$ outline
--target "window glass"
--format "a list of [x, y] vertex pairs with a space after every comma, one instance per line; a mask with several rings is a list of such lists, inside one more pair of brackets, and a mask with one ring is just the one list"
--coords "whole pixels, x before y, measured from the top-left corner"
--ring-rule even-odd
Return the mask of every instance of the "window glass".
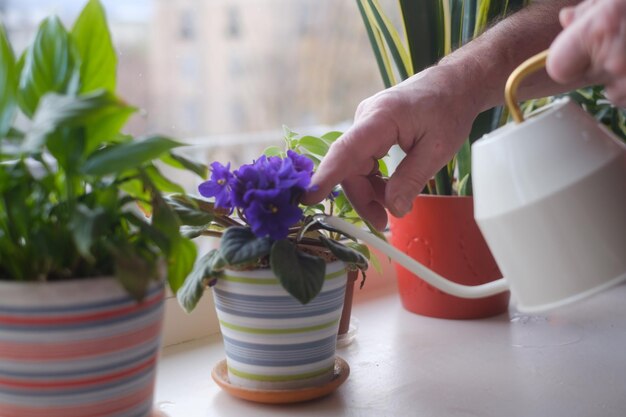
[[[278, 130], [284, 124], [297, 129], [315, 125], [331, 125], [351, 119], [358, 102], [382, 88], [374, 58], [354, 0], [103, 0], [119, 55], [119, 75], [118, 94], [146, 111], [133, 119], [129, 127], [133, 133], [160, 132], [183, 138], [205, 138], [208, 142], [213, 135]], [[21, 49], [30, 41], [40, 20], [51, 13], [57, 13], [69, 28], [86, 0], [0, 0], [2, 19], [16, 48]]]

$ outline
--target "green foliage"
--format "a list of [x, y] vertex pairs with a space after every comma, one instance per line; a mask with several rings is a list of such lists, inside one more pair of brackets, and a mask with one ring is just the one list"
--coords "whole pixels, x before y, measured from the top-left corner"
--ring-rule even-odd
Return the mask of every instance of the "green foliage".
[[[102, 6], [98, 0], [90, 0], [69, 34], [57, 17], [48, 18], [41, 24], [33, 42], [16, 64], [2, 27], [0, 30], [0, 80], [4, 88], [0, 92], [0, 279], [18, 281], [53, 280], [114, 274], [128, 291], [138, 299], [142, 298], [150, 281], [161, 278], [165, 266], [171, 287], [177, 290], [192, 269], [196, 255], [196, 246], [180, 233], [180, 226], [191, 219], [196, 224], [210, 222], [211, 217], [189, 214], [186, 204], [193, 208], [193, 200], [178, 200], [170, 206], [161, 193], [183, 190], [163, 176], [152, 161], [158, 158], [167, 160], [171, 165], [206, 175], [206, 169], [170, 152], [181, 144], [159, 135], [137, 140], [120, 132], [135, 108], [118, 99], [114, 92], [116, 59]], [[18, 102], [22, 112], [30, 121], [23, 133], [13, 124]]]
[[[522, 6], [527, 1], [519, 0], [496, 1], [492, 0], [399, 0], [399, 6], [402, 22], [402, 30], [398, 31], [386, 16], [378, 0], [356, 0], [386, 89], [396, 84], [396, 73], [400, 82], [430, 66], [434, 65], [443, 57], [483, 32], [489, 23]], [[455, 176], [456, 164], [469, 160], [469, 149], [464, 147], [451, 163], [441, 169], [435, 176], [435, 188], [428, 187], [428, 192], [433, 194], [448, 195], [455, 193], [461, 195], [471, 195], [471, 182], [467, 164], [458, 170], [464, 170]], [[495, 108], [480, 114], [474, 123], [469, 139], [470, 143], [497, 127], [501, 119], [501, 109]], [[401, 39], [399, 32], [405, 34], [405, 40]], [[460, 186], [460, 180], [465, 181], [464, 186]]]
[[82, 58], [80, 69], [80, 76], [81, 82], [80, 91], [84, 93], [99, 89], [104, 89], [115, 92], [117, 59], [107, 25], [105, 13], [99, 0], [90, 0], [76, 21], [71, 33], [79, 54]]
[[522, 108], [525, 116], [542, 107], [551, 103], [558, 98], [567, 96], [581, 105], [584, 110], [591, 114], [601, 123], [614, 133], [626, 143], [626, 109], [614, 106], [611, 102], [606, 99], [604, 90], [602, 86], [591, 86], [563, 94], [539, 99], [529, 100], [522, 104]]
[[0, 25], [0, 83], [3, 87], [0, 91], [0, 137], [3, 137], [9, 130], [13, 122], [16, 110], [17, 100], [17, 72], [14, 54], [5, 33], [4, 28]]

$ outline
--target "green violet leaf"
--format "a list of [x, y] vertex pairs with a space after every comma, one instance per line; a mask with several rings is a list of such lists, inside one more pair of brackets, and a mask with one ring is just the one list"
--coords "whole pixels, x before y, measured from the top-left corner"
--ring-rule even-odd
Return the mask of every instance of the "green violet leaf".
[[280, 240], [275, 242], [272, 246], [270, 257], [270, 265], [272, 270], [287, 292], [299, 300], [302, 304], [306, 304], [318, 295], [323, 285], [325, 276], [326, 264], [323, 259], [299, 251], [295, 245], [288, 240]]
[[266, 237], [262, 238], [256, 237], [248, 227], [229, 227], [221, 238], [220, 253], [229, 265], [238, 265], [249, 262], [269, 254], [271, 246], [271, 240]]

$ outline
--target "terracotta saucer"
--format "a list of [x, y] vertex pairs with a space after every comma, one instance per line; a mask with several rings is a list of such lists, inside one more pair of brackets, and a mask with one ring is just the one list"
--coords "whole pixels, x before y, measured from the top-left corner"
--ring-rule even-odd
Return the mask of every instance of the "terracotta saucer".
[[350, 371], [349, 366], [345, 360], [339, 357], [335, 357], [334, 374], [332, 379], [326, 384], [319, 386], [289, 390], [274, 390], [250, 389], [231, 384], [228, 378], [228, 375], [225, 358], [216, 364], [212, 371], [212, 377], [218, 385], [228, 393], [236, 397], [250, 401], [268, 404], [282, 404], [302, 402], [326, 396], [334, 391], [348, 378]]

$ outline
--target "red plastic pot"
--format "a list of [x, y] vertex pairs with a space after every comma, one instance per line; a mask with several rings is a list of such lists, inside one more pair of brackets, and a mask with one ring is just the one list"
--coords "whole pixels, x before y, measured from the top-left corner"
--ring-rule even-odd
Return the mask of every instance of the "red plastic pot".
[[[477, 285], [499, 279], [502, 275], [474, 219], [472, 197], [419, 195], [414, 201], [412, 211], [402, 218], [390, 216], [391, 234], [391, 243], [397, 248], [439, 274], [457, 283], [468, 285]], [[403, 306], [409, 311], [426, 316], [450, 319], [475, 319], [497, 315], [507, 311], [510, 294], [508, 292], [481, 299], [464, 299], [446, 294], [426, 283], [402, 267], [396, 264], [398, 287]]]

